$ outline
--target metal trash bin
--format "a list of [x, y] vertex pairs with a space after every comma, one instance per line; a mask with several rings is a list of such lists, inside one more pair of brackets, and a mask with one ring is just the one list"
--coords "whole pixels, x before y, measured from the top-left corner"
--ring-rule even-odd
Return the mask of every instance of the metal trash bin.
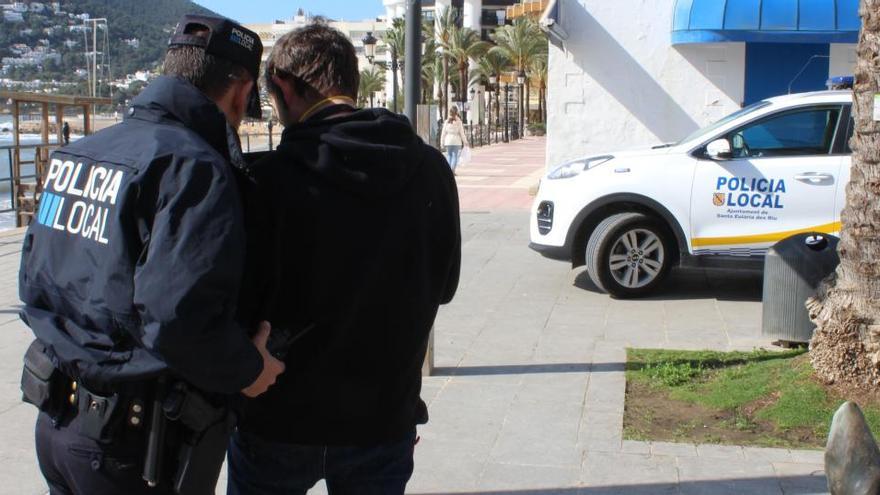
[[763, 289], [763, 310], [762, 335], [771, 338], [780, 345], [807, 343], [811, 340], [815, 327], [810, 320], [805, 304], [809, 297], [816, 295], [819, 284], [836, 269], [839, 263], [839, 257], [837, 251], [838, 238], [827, 234], [809, 233], [795, 235], [779, 242], [768, 251], [765, 263]]

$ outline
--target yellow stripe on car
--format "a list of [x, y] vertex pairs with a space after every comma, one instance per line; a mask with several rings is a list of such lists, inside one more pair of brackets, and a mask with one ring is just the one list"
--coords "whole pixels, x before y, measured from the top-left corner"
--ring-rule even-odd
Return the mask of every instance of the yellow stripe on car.
[[840, 231], [842, 225], [840, 221], [827, 224], [801, 229], [788, 231], [744, 236], [695, 238], [691, 241], [693, 247], [719, 246], [724, 245], [755, 244], [776, 242], [796, 234], [815, 232], [829, 234], [835, 233]]

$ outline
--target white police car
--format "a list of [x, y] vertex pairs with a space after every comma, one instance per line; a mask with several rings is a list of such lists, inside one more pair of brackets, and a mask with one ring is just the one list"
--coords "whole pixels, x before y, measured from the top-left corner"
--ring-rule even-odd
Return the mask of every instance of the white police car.
[[616, 297], [638, 297], [654, 290], [673, 266], [732, 267], [761, 268], [767, 249], [781, 239], [802, 232], [838, 233], [849, 175], [852, 95], [851, 91], [829, 91], [776, 97], [748, 106], [674, 144], [658, 146], [648, 150], [587, 156], [555, 168], [542, 179], [530, 223], [531, 248], [550, 256], [571, 258], [574, 266], [585, 265], [594, 284]]

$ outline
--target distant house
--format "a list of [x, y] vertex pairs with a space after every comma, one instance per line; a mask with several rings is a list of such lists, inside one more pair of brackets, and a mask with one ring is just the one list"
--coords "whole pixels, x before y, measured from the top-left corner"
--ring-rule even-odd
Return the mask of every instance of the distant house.
[[3, 17], [5, 22], [17, 23], [18, 22], [23, 22], [24, 20], [23, 14], [18, 12], [12, 11], [4, 11]]
[[136, 38], [131, 38], [133, 39], [127, 39], [123, 40], [124, 43], [129, 46], [135, 49], [138, 49], [140, 45], [140, 41]]

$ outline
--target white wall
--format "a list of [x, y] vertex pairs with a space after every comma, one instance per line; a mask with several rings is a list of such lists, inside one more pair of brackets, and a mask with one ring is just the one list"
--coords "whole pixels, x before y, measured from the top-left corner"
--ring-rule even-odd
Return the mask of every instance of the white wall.
[[582, 155], [651, 145], [679, 140], [691, 132], [739, 108], [743, 99], [745, 56], [745, 44], [671, 45], [671, 31], [674, 0], [562, 0], [562, 26], [570, 36], [562, 48], [551, 45], [550, 52], [548, 102], [548, 167]]
[[849, 76], [854, 75], [855, 68], [857, 60], [856, 44], [830, 44], [830, 54], [829, 77], [840, 76]]

